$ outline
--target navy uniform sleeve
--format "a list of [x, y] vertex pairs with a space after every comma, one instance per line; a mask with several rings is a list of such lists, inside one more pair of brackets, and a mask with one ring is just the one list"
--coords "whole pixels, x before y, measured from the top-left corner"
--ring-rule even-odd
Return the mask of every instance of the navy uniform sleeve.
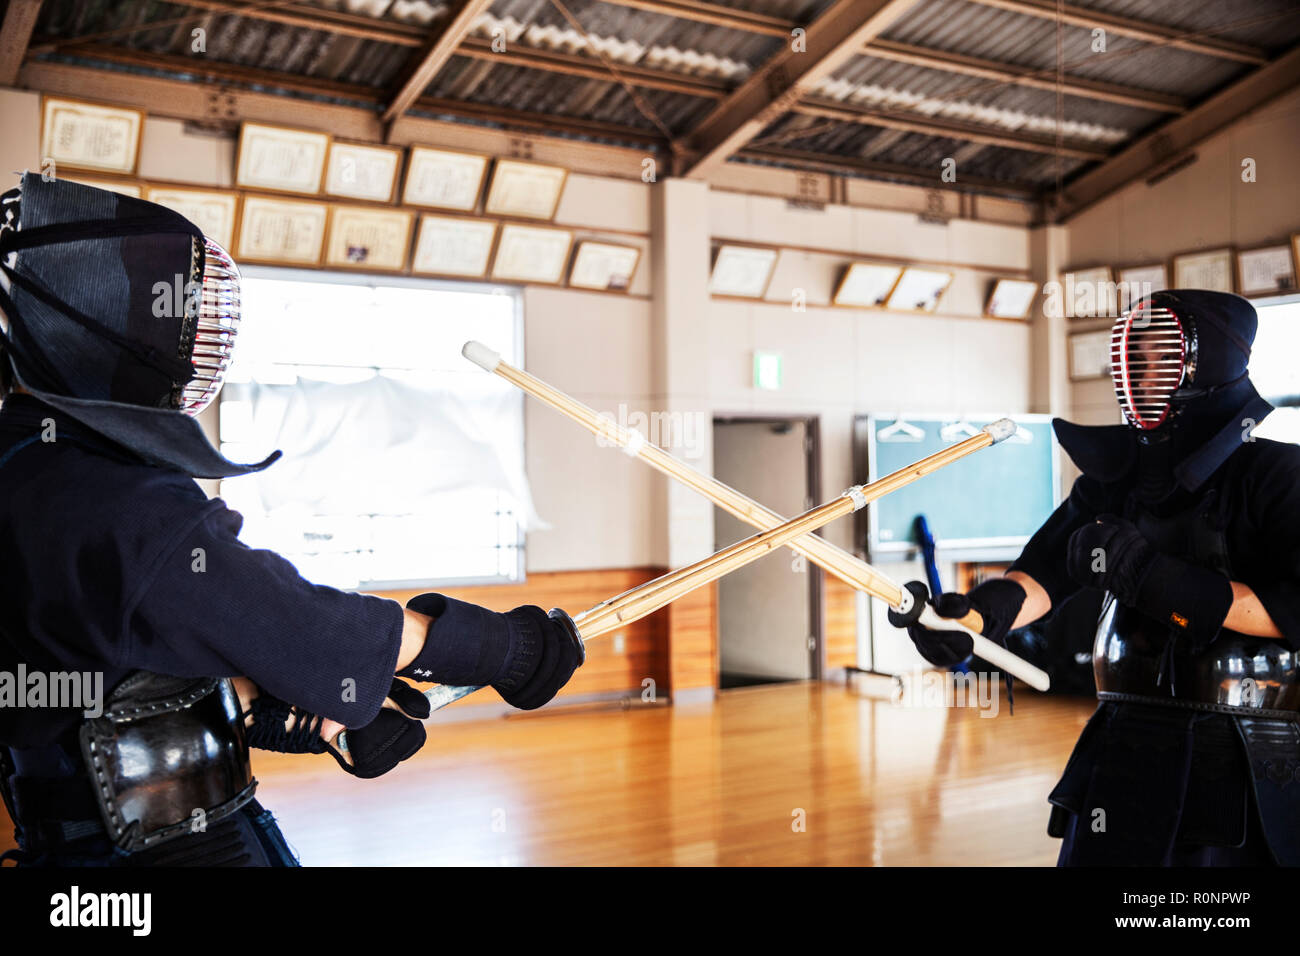
[[1052, 609], [1056, 609], [1080, 589], [1080, 585], [1071, 578], [1067, 571], [1066, 560], [1068, 542], [1074, 531], [1107, 510], [1105, 503], [1106, 497], [1100, 484], [1087, 476], [1080, 476], [1075, 482], [1070, 494], [1031, 538], [1020, 555], [1009, 570], [1023, 572], [1040, 584], [1050, 597]]
[[1258, 552], [1269, 555], [1267, 576], [1260, 580], [1248, 582], [1291, 649], [1300, 649], [1300, 447], [1270, 441], [1253, 463], [1245, 489], [1245, 507], [1258, 542]]
[[208, 502], [165, 548], [136, 598], [128, 604], [122, 658], [130, 666], [183, 676], [246, 676], [275, 696], [354, 728], [369, 723], [377, 714], [391, 686], [401, 642], [403, 614], [398, 602], [312, 584], [301, 577], [289, 562], [271, 551], [250, 549], [236, 538], [243, 519], [218, 500]]

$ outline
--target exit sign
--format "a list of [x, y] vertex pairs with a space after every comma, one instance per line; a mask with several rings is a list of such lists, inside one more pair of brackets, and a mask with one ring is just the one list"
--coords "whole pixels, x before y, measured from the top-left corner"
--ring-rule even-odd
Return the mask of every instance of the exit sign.
[[755, 388], [765, 390], [779, 390], [783, 384], [783, 363], [782, 356], [776, 352], [755, 351], [753, 362], [753, 379]]

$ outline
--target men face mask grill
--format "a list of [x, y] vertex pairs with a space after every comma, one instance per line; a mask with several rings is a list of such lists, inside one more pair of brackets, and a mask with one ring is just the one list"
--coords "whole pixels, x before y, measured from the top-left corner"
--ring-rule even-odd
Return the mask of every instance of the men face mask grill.
[[231, 359], [240, 319], [240, 274], [232, 258], [219, 244], [205, 237], [203, 241], [205, 252], [204, 276], [197, 304], [198, 311], [194, 344], [191, 356], [194, 376], [183, 388], [180, 400], [180, 411], [195, 417], [210, 404], [222, 387]]
[[1142, 430], [1152, 430], [1164, 423], [1170, 415], [1172, 396], [1187, 376], [1188, 338], [1181, 320], [1170, 309], [1139, 306], [1120, 317], [1112, 328], [1111, 347], [1111, 365], [1113, 385], [1126, 420], [1133, 426]]

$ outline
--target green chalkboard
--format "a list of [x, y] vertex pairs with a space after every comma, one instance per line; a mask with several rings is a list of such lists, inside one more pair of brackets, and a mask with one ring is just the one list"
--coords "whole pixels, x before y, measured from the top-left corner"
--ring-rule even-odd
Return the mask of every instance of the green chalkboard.
[[[1058, 486], [1057, 459], [1049, 415], [1010, 416], [1020, 426], [1016, 436], [927, 475], [875, 502], [859, 513], [858, 540], [873, 557], [915, 548], [915, 517], [923, 514], [942, 550], [964, 549], [1017, 551], [1056, 507]], [[871, 481], [905, 467], [966, 437], [957, 423], [962, 420], [977, 429], [994, 420], [990, 417], [905, 416], [906, 428], [895, 428], [896, 414], [855, 418], [855, 482]], [[944, 427], [955, 426], [945, 441]]]

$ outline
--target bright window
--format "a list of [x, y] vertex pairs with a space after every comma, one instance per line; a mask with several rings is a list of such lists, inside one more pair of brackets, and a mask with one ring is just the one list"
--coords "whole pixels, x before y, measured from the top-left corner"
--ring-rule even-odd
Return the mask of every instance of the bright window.
[[281, 553], [309, 580], [338, 587], [372, 589], [519, 580], [523, 575], [523, 532], [534, 517], [524, 474], [522, 394], [461, 357], [462, 344], [475, 338], [514, 362], [522, 353], [520, 300], [516, 293], [473, 284], [247, 268], [242, 282], [243, 317], [231, 372], [221, 396], [219, 428], [223, 453], [236, 461], [254, 461], [279, 448], [285, 456], [263, 473], [222, 481], [221, 496], [246, 518], [241, 541]]
[[1249, 365], [1251, 378], [1260, 394], [1277, 407], [1254, 432], [1257, 436], [1285, 442], [1300, 443], [1300, 362], [1296, 361], [1300, 353], [1300, 296], [1292, 296], [1284, 299], [1268, 300], [1256, 303], [1259, 325]]

